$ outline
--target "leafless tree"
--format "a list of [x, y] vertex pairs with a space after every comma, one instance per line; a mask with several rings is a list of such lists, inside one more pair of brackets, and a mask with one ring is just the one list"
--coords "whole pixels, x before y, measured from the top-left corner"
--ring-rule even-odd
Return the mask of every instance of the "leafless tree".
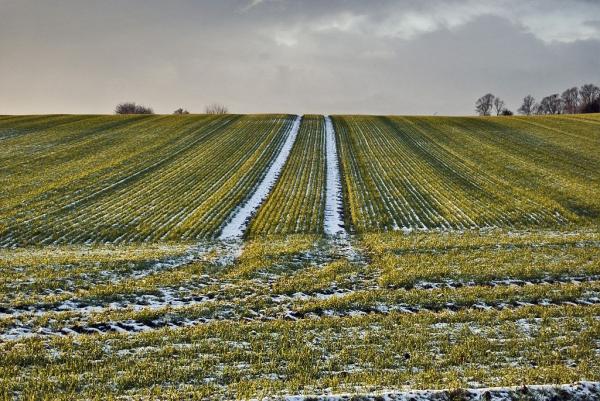
[[172, 113], [178, 115], [190, 114], [188, 110], [181, 108], [179, 108]]
[[581, 98], [582, 103], [586, 104], [593, 103], [600, 95], [600, 88], [593, 84], [588, 84], [581, 86], [580, 92]]
[[537, 106], [536, 114], [541, 114], [539, 115], [548, 114], [552, 114], [549, 110], [549, 105], [550, 101], [549, 101], [548, 97], [544, 97]]
[[562, 100], [558, 94], [553, 94], [548, 96], [544, 97], [540, 103], [541, 113], [539, 114], [560, 114], [562, 111]]
[[565, 113], [573, 114], [577, 113], [579, 105], [579, 91], [577, 87], [573, 87], [564, 91], [561, 96], [561, 98], [564, 108]]
[[154, 114], [153, 109], [149, 107], [138, 105], [134, 102], [124, 102], [117, 105], [115, 109], [115, 114]]
[[493, 94], [489, 93], [479, 98], [476, 102], [476, 107], [475, 109], [478, 114], [482, 116], [489, 116], [492, 110], [494, 101], [495, 98]]
[[600, 88], [593, 84], [587, 84], [582, 86], [579, 91], [580, 95], [580, 111], [583, 113], [600, 112]]
[[498, 97], [496, 97], [493, 102], [495, 111], [497, 116], [501, 115], [502, 111], [504, 110], [505, 102]]
[[521, 114], [526, 115], [530, 115], [534, 113], [535, 111], [534, 107], [535, 105], [535, 100], [532, 95], [527, 95], [523, 100], [522, 104], [517, 111]]
[[228, 108], [224, 105], [216, 103], [214, 103], [207, 106], [206, 106], [205, 110], [206, 114], [227, 114], [228, 112]]
[[549, 103], [549, 108], [548, 108], [551, 114], [560, 114], [564, 113], [564, 104], [562, 100], [560, 95], [557, 93], [549, 96], [548, 95]]

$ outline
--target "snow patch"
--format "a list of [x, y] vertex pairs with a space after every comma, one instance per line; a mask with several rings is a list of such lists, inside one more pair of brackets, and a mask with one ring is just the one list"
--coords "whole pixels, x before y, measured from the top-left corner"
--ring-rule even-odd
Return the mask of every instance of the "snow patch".
[[324, 218], [324, 230], [326, 235], [334, 236], [345, 235], [344, 224], [342, 216], [343, 212], [341, 181], [339, 171], [335, 134], [332, 122], [330, 116], [325, 116], [326, 146], [326, 198]]
[[249, 220], [267, 197], [278, 178], [288, 158], [298, 133], [302, 117], [297, 116], [279, 153], [267, 172], [267, 173], [247, 203], [235, 211], [229, 223], [223, 228], [220, 239], [225, 240], [233, 239], [242, 237]]
[[597, 400], [600, 395], [600, 382], [587, 382], [583, 381], [572, 384], [558, 385], [538, 385], [507, 387], [501, 387], [449, 390], [384, 391], [367, 394], [330, 394], [306, 396], [302, 395], [291, 395], [275, 397], [266, 397], [260, 400], [265, 401], [273, 401], [277, 400], [286, 401], [346, 401], [350, 400], [363, 401], [373, 401], [377, 400], [386, 401], [449, 401], [455, 399], [459, 399], [467, 401], [481, 401], [485, 400], [496, 401], [506, 401], [520, 399], [543, 401], [557, 400], [584, 401]]

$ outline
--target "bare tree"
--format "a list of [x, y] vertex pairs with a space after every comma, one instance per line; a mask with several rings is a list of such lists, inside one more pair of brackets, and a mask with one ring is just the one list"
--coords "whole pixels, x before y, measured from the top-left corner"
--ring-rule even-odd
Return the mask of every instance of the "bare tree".
[[475, 109], [478, 114], [482, 116], [489, 116], [493, 107], [494, 100], [495, 98], [493, 94], [489, 93], [479, 98], [476, 102], [476, 107]]
[[527, 95], [523, 100], [522, 104], [517, 111], [521, 114], [526, 115], [530, 115], [534, 113], [535, 111], [535, 100], [532, 95]]
[[181, 108], [179, 108], [172, 113], [178, 115], [190, 114], [188, 110]]
[[593, 84], [588, 84], [581, 86], [580, 92], [581, 98], [582, 103], [586, 104], [593, 103], [600, 95], [600, 88]]
[[496, 97], [493, 102], [495, 111], [497, 116], [501, 115], [502, 111], [504, 110], [505, 102], [498, 97]]
[[544, 97], [537, 106], [537, 110], [536, 114], [541, 114], [539, 115], [547, 114], [551, 114], [549, 108], [550, 106], [550, 102], [548, 97]]
[[591, 84], [582, 85], [579, 91], [580, 95], [580, 111], [583, 113], [600, 112], [600, 89], [598, 86]]
[[573, 87], [564, 91], [561, 96], [561, 99], [566, 113], [573, 114], [577, 113], [579, 105], [579, 91], [577, 87]]
[[115, 114], [154, 114], [153, 109], [149, 107], [138, 105], [134, 102], [124, 102], [117, 105], [115, 109]]
[[207, 106], [206, 106], [205, 110], [206, 114], [227, 114], [228, 112], [228, 108], [224, 105], [216, 103], [214, 103]]
[[560, 114], [564, 113], [564, 104], [559, 94], [557, 93], [551, 95], [547, 97], [549, 102], [549, 106], [548, 109], [551, 115], [552, 114]]
[[544, 97], [540, 103], [541, 113], [539, 114], [560, 114], [562, 111], [562, 101], [558, 94], [553, 94], [548, 96]]

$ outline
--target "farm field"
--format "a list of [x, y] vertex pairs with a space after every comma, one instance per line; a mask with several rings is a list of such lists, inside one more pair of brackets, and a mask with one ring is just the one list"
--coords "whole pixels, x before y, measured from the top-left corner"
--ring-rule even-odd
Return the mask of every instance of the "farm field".
[[0, 398], [38, 399], [49, 393], [56, 399], [128, 398], [193, 399], [298, 399], [339, 394], [368, 394], [396, 400], [420, 399], [596, 399], [600, 393], [600, 116], [504, 117], [321, 116], [317, 115], [57, 116], [0, 116], [0, 349]]
[[17, 244], [58, 244], [107, 242], [114, 243], [183, 240], [214, 236], [235, 207], [248, 196], [281, 145], [291, 117], [275, 116], [228, 116], [222, 117], [184, 116], [177, 118], [165, 116], [86, 116], [68, 119], [58, 116], [48, 117], [32, 125], [23, 125], [20, 118], [6, 126], [0, 121], [1, 138], [5, 146], [0, 153], [2, 163], [1, 184], [3, 189], [0, 212], [0, 243], [6, 246]]
[[[130, 243], [208, 239], [216, 238], [239, 205], [249, 199], [285, 140], [295, 117], [287, 115], [229, 116], [216, 117], [198, 116], [29, 116], [0, 118], [1, 166], [0, 244], [4, 246], [35, 244]], [[458, 230], [500, 227], [518, 229], [593, 226], [600, 222], [600, 159], [600, 118], [571, 116], [491, 118], [333, 116], [343, 192], [344, 217], [349, 233], [397, 230]], [[325, 204], [325, 124], [323, 116], [305, 116], [281, 177], [251, 223], [248, 234], [322, 233]]]
[[325, 143], [325, 130], [323, 116], [304, 116], [302, 125], [288, 161], [275, 187], [254, 218], [248, 231], [251, 236], [259, 235], [305, 233], [318, 234], [323, 232], [323, 216], [325, 197], [325, 170], [326, 166], [324, 149]]
[[568, 117], [513, 117], [509, 118], [393, 117], [350, 116], [333, 119], [340, 137], [340, 151], [346, 191], [347, 222], [356, 232], [364, 232], [395, 229], [466, 229], [492, 227], [524, 228], [531, 227], [554, 227], [569, 224], [598, 224], [600, 215], [599, 179], [600, 119]]

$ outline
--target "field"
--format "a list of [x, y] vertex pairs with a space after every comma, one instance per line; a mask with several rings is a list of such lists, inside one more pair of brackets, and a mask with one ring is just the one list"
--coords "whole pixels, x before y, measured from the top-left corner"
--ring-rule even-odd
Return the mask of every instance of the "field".
[[600, 214], [599, 180], [600, 120], [575, 119], [571, 117], [557, 118], [518, 118], [500, 119], [417, 117], [349, 117], [334, 120], [341, 139], [340, 153], [345, 176], [348, 223], [358, 232], [398, 229], [465, 229], [494, 227], [521, 228], [562, 226], [569, 223], [597, 225]]
[[130, 117], [126, 116], [62, 118], [54, 116], [34, 119], [35, 123], [0, 119], [3, 143], [9, 146], [2, 150], [2, 196], [0, 241], [3, 245], [95, 243], [101, 242], [122, 243], [195, 239], [214, 236], [231, 212], [249, 193], [262, 177], [263, 172], [281, 145], [282, 135], [291, 119], [286, 116], [241, 117], [237, 116], [215, 117], [192, 116], [173, 119], [165, 116]]
[[384, 399], [535, 399], [598, 399], [600, 393], [600, 116], [481, 117], [303, 116], [284, 115], [54, 116], [0, 116], [0, 355], [0, 397], [4, 399], [75, 398], [254, 399], [333, 394], [383, 394]]

